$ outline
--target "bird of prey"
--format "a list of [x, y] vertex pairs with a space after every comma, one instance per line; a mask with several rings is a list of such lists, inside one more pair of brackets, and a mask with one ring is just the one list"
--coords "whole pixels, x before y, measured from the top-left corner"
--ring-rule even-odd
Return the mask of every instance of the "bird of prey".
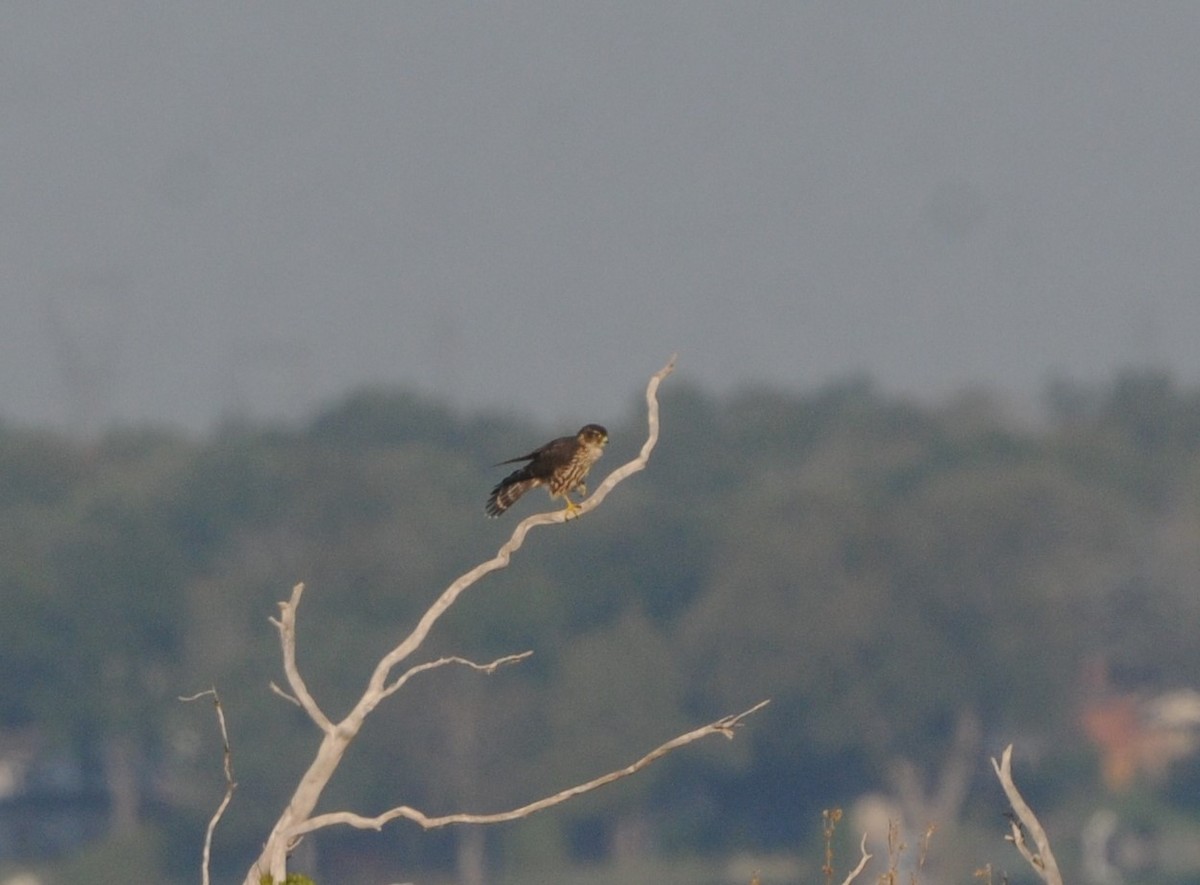
[[508, 475], [493, 488], [487, 502], [486, 511], [490, 517], [498, 517], [528, 491], [539, 486], [545, 486], [552, 498], [566, 499], [568, 512], [579, 509], [569, 495], [578, 490], [583, 497], [587, 494], [585, 479], [591, 467], [601, 457], [609, 435], [603, 425], [587, 424], [574, 436], [567, 436], [555, 439], [528, 454], [501, 462], [505, 464], [529, 462]]

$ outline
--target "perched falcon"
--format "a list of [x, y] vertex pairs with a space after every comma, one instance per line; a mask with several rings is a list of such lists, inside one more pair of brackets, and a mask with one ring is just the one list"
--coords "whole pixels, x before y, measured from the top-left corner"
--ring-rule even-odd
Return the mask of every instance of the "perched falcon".
[[525, 493], [538, 486], [546, 486], [551, 498], [565, 498], [568, 512], [578, 508], [569, 496], [571, 492], [578, 490], [583, 497], [587, 494], [585, 479], [591, 467], [601, 456], [608, 439], [607, 429], [597, 424], [587, 424], [576, 435], [555, 439], [526, 455], [505, 461], [500, 464], [529, 462], [506, 477], [493, 488], [487, 502], [486, 511], [490, 517], [496, 517], [503, 513]]

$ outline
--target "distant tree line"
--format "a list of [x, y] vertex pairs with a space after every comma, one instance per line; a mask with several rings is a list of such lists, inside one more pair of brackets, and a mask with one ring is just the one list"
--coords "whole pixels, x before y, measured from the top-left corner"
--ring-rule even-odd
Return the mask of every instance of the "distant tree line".
[[[464, 674], [438, 673], [380, 711], [332, 786], [329, 802], [385, 808], [399, 797], [435, 812], [503, 807], [613, 765], [695, 723], [773, 697], [754, 731], [729, 752], [691, 753], [546, 818], [490, 833], [488, 851], [499, 866], [550, 855], [582, 859], [649, 850], [683, 853], [798, 846], [825, 807], [896, 787], [898, 766], [934, 784], [968, 719], [992, 754], [1010, 740], [1042, 747], [1040, 764], [1024, 784], [1049, 815], [1104, 789], [1077, 721], [1089, 666], [1100, 660], [1115, 686], [1177, 688], [1200, 675], [1200, 394], [1156, 373], [1129, 373], [1104, 386], [1050, 384], [1043, 416], [1018, 420], [979, 394], [927, 406], [887, 396], [863, 379], [804, 393], [752, 388], [721, 397], [681, 382], [662, 392], [663, 434], [653, 464], [596, 513], [528, 550], [520, 569], [499, 574], [440, 624], [432, 649], [486, 659], [530, 647], [538, 651], [527, 664], [481, 684]], [[153, 832], [166, 876], [192, 881], [198, 836], [220, 796], [219, 749], [208, 720], [175, 698], [215, 685], [223, 696], [242, 785], [217, 838], [218, 859], [242, 870], [314, 741], [291, 705], [266, 701], [279, 654], [267, 618], [294, 581], [308, 584], [300, 645], [314, 693], [348, 702], [363, 676], [462, 567], [491, 555], [511, 527], [482, 513], [495, 462], [573, 428], [532, 427], [494, 413], [467, 414], [401, 390], [373, 389], [352, 394], [300, 426], [227, 428], [201, 440], [153, 429], [117, 428], [93, 443], [14, 426], [0, 427], [0, 734], [36, 734], [43, 753], [70, 760], [105, 793], [110, 832]], [[429, 834], [398, 824], [393, 838], [365, 849], [360, 834], [323, 833], [313, 840], [317, 871], [374, 851], [383, 870], [450, 864], [455, 833]], [[609, 426], [612, 443], [594, 478], [633, 454], [644, 435], [639, 407], [624, 416], [580, 415]], [[1160, 790], [1164, 810], [1200, 816], [1200, 789]], [[996, 801], [966, 793], [953, 812], [963, 822], [989, 815]], [[1173, 782], [1200, 786], [1200, 768], [1183, 762]], [[509, 519], [547, 504], [534, 494]]]

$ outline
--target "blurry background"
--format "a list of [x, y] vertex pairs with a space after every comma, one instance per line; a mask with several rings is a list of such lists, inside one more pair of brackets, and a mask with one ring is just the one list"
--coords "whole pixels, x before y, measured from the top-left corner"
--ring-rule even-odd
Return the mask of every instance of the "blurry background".
[[682, 367], [663, 389], [664, 439], [649, 469], [576, 529], [537, 536], [513, 567], [459, 603], [430, 648], [482, 658], [533, 648], [532, 661], [493, 678], [434, 673], [384, 709], [335, 782], [327, 808], [415, 804], [430, 812], [501, 809], [622, 764], [681, 730], [773, 697], [737, 743], [687, 750], [642, 777], [543, 817], [491, 831], [327, 833], [307, 841], [296, 865], [324, 883], [570, 881], [793, 882], [821, 877], [821, 809], [847, 808], [834, 847], [851, 867], [860, 830], [890, 819], [905, 827], [909, 865], [926, 824], [938, 825], [922, 882], [965, 881], [986, 862], [1021, 877], [985, 758], [1015, 740], [1018, 779], [1048, 824], [1075, 882], [1188, 882], [1200, 875], [1200, 651], [1200, 355], [1200, 208], [1199, 9], [1192, 4], [1018, 4], [981, 8], [615, 3], [600, 6], [232, 4], [25, 5], [8, 11], [0, 37], [0, 550], [0, 881], [194, 881], [205, 821], [221, 796], [219, 745], [210, 709], [174, 699], [215, 684], [224, 693], [241, 786], [215, 846], [220, 876], [239, 876], [316, 742], [310, 724], [265, 689], [279, 665], [267, 616], [297, 579], [311, 585], [301, 615], [301, 665], [331, 713], [344, 709], [371, 667], [451, 579], [488, 555], [543, 495], [496, 524], [481, 515], [497, 462], [593, 420], [611, 429], [610, 470], [641, 445], [643, 383], [676, 350]]
[[125, 3], [24, 4], [8, 12], [0, 39], [3, 213], [0, 217], [0, 410], [11, 418], [93, 427], [107, 421], [164, 421], [199, 429], [226, 415], [297, 415], [358, 382], [400, 381], [469, 405], [505, 405], [559, 418], [586, 394], [588, 409], [607, 411], [673, 348], [689, 354], [689, 371], [715, 390], [759, 379], [804, 386], [867, 370], [892, 390], [929, 396], [976, 383], [1027, 397], [1052, 373], [1097, 379], [1128, 363], [1150, 362], [1198, 381], [1200, 166], [1197, 156], [1200, 12], [1193, 3], [888, 7], [870, 4], [485, 3], [448, 12], [441, 4]]

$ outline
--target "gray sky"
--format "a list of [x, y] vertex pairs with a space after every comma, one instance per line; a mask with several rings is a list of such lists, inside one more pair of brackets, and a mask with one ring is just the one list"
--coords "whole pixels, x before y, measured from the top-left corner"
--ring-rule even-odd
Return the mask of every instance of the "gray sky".
[[1157, 363], [1194, 384], [1200, 369], [1200, 3], [647, 3], [313, 3], [290, 2], [26, 3], [6, 6], [0, 55], [0, 418], [89, 428], [110, 420], [167, 421], [201, 429], [222, 415], [296, 416], [362, 382], [405, 383], [469, 406], [504, 405], [551, 420], [612, 420], [674, 350], [685, 373], [718, 391], [758, 381], [803, 388], [863, 370], [893, 391], [937, 397], [968, 384], [1034, 394], [1050, 373], [1101, 381], [1123, 365]]

